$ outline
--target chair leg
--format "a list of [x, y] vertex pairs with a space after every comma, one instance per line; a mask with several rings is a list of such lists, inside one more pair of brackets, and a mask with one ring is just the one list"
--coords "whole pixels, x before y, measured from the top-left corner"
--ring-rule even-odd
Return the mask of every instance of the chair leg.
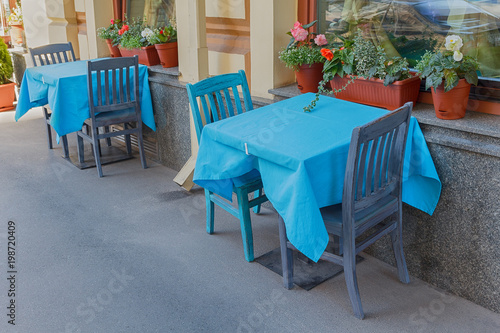
[[[254, 198], [260, 197], [263, 193], [263, 191], [264, 190], [260, 189], [254, 192]], [[259, 214], [260, 213], [261, 205], [261, 204], [258, 205], [253, 207], [253, 210], [255, 214]]]
[[244, 249], [245, 257], [247, 261], [252, 262], [254, 259], [253, 243], [253, 239], [251, 223], [249, 207], [248, 196], [248, 192], [240, 188], [236, 188], [236, 192], [238, 201], [239, 214], [242, 237]]
[[103, 177], [102, 168], [100, 158], [100, 148], [99, 141], [97, 138], [98, 129], [96, 127], [92, 127], [93, 149], [96, 166], [98, 173], [98, 177]]
[[[142, 131], [139, 131], [137, 134], [138, 145], [141, 162], [143, 168], [146, 169], [147, 167], [144, 149], [144, 142], [142, 134]], [[130, 154], [131, 152], [131, 142], [130, 144]], [[129, 139], [130, 141], [130, 137], [129, 135]]]
[[214, 203], [210, 198], [213, 192], [209, 191], [210, 190], [205, 189], [206, 209], [206, 225], [207, 233], [209, 234], [213, 234], [214, 230]]
[[287, 247], [287, 241], [286, 230], [283, 218], [279, 215], [279, 230], [280, 244], [282, 265], [283, 279], [284, 287], [288, 289], [293, 289], [293, 251]]
[[[129, 155], [132, 154], [131, 145], [131, 139], [130, 134], [126, 135], [125, 134], [125, 139], [127, 152]], [[127, 123], [124, 123], [124, 127], [125, 131], [129, 127]]]
[[67, 137], [68, 136], [64, 135], [60, 138], [62, 139], [62, 143], [64, 156], [65, 158], [69, 158], [69, 154], [68, 143]]
[[398, 276], [401, 282], [408, 284], [410, 281], [406, 263], [403, 249], [402, 234], [402, 225], [401, 214], [399, 211], [397, 214], [397, 228], [390, 233], [392, 244], [393, 249], [397, 265], [398, 271]]
[[53, 149], [52, 135], [51, 130], [51, 125], [49, 124], [50, 120], [50, 116], [46, 107], [43, 107], [43, 109], [45, 120], [46, 129], [47, 133], [48, 145], [49, 149]]
[[83, 138], [79, 135], [77, 133], [77, 137], [78, 153], [78, 159], [80, 163], [83, 163], [84, 161], [84, 143]]
[[344, 273], [349, 296], [355, 317], [359, 319], [363, 319], [364, 315], [361, 303], [359, 291], [357, 282], [356, 269], [356, 256], [354, 239], [349, 239], [346, 243], [346, 238], [344, 238], [344, 246], [343, 248], [344, 252], [343, 256], [344, 266]]
[[[111, 143], [111, 139], [109, 136], [107, 139], [106, 137], [107, 146], [111, 146], [112, 145]], [[105, 129], [105, 133], [109, 133], [110, 129], [110, 127], [109, 126], [105, 126], [104, 129]]]
[[[98, 144], [94, 145], [94, 149], [95, 151], [97, 147], [98, 155], [101, 156], [102, 156], [100, 141], [101, 140], [93, 140]], [[95, 127], [95, 128], [93, 128], [92, 127], [93, 136], [92, 134], [93, 139], [95, 137], [99, 134], [99, 128]], [[94, 132], [97, 135], [94, 136]], [[95, 129], [95, 132], [94, 131], [94, 129]]]

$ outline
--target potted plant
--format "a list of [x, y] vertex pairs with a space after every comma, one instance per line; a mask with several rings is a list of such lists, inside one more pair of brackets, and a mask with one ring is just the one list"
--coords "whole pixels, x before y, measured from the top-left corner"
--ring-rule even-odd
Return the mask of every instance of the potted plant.
[[325, 59], [321, 56], [320, 47], [328, 43], [324, 34], [320, 34], [310, 33], [306, 30], [315, 24], [317, 20], [303, 26], [298, 20], [287, 34], [291, 36], [291, 40], [285, 49], [279, 53], [279, 59], [289, 68], [294, 70], [296, 75], [299, 90], [303, 93], [310, 92], [318, 92], [318, 84], [322, 78], [322, 70]]
[[15, 88], [16, 84], [10, 81], [13, 73], [13, 68], [11, 58], [6, 45], [2, 39], [0, 39], [0, 111], [8, 110], [12, 109], [15, 96]]
[[118, 32], [120, 42], [120, 46], [119, 46], [122, 56], [127, 57], [138, 55], [139, 57], [139, 63], [144, 65], [151, 66], [160, 64], [158, 54], [154, 46], [148, 40], [154, 32], [149, 27], [145, 25], [142, 19], [134, 19], [131, 24], [125, 23]]
[[111, 24], [107, 27], [101, 27], [97, 29], [97, 33], [98, 37], [106, 41], [107, 44], [112, 57], [121, 57], [120, 49], [118, 48], [119, 40], [119, 35], [118, 33], [122, 27], [122, 22], [118, 19], [111, 19]]
[[162, 27], [154, 29], [153, 34], [149, 38], [149, 42], [154, 45], [158, 53], [161, 65], [165, 68], [178, 66], [178, 56], [177, 35], [177, 31], [174, 22]]
[[0, 36], [1, 40], [2, 38], [4, 42], [7, 46], [9, 49], [11, 46], [11, 36], [10, 36], [8, 27], [6, 27], [1, 30], [3, 30], [1, 35]]
[[[371, 40], [364, 38], [360, 30], [358, 30], [354, 40], [338, 37], [341, 41], [337, 48], [320, 50], [326, 59], [323, 70], [323, 79], [320, 83], [319, 92], [334, 93], [337, 98], [393, 110], [410, 101], [416, 103], [418, 97], [420, 82], [419, 77], [411, 74], [409, 70], [409, 64], [405, 58], [397, 57], [389, 58], [382, 46], [375, 46]], [[311, 105], [306, 107], [306, 111], [310, 111], [319, 97], [319, 94]], [[332, 89], [328, 92], [324, 87], [329, 81]]]
[[477, 72], [479, 67], [477, 60], [470, 56], [464, 56], [460, 50], [463, 45], [462, 39], [458, 36], [453, 35], [446, 37], [445, 50], [433, 52], [428, 51], [422, 56], [421, 60], [417, 63], [416, 67], [422, 78], [426, 78], [426, 89], [431, 88], [432, 97], [436, 116], [441, 119], [456, 119], [463, 118], [465, 115], [471, 84], [477, 85], [478, 81], [478, 76]]
[[23, 45], [24, 43], [23, 32], [24, 34], [23, 18], [20, 0], [16, 0], [16, 7], [13, 9], [8, 18], [8, 22], [11, 28], [10, 30], [11, 38], [11, 42], [17, 45]]

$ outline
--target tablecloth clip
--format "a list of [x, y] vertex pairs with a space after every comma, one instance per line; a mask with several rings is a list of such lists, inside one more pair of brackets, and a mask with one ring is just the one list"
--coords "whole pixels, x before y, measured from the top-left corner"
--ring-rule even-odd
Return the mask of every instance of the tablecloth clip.
[[45, 84], [43, 75], [42, 78], [42, 83]]
[[248, 153], [248, 147], [247, 143], [243, 144], [245, 145], [245, 152], [247, 155], [251, 155]]

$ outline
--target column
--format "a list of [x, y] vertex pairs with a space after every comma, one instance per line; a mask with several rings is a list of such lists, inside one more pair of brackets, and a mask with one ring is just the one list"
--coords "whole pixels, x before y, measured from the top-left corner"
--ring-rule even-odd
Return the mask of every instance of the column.
[[291, 38], [285, 33], [292, 28], [297, 16], [297, 5], [296, 1], [282, 0], [252, 0], [250, 3], [250, 34], [251, 56], [251, 88], [252, 96], [256, 96], [266, 98], [272, 98], [272, 95], [267, 90], [295, 82], [295, 77], [293, 71], [289, 70], [279, 61], [278, 54], [288, 43]]

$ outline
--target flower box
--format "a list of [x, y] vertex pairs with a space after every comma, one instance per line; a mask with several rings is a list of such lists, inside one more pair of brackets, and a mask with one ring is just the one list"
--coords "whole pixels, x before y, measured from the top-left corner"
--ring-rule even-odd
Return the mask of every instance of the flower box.
[[121, 52], [118, 46], [113, 45], [113, 40], [111, 39], [105, 39], [106, 42], [109, 50], [112, 57], [121, 57]]
[[135, 55], [139, 55], [139, 63], [148, 66], [152, 66], [160, 64], [160, 60], [157, 52], [154, 46], [148, 46], [144, 47], [132, 49], [128, 49], [121, 47], [120, 48], [121, 55], [124, 57], [131, 57]]
[[[363, 104], [384, 108], [389, 110], [393, 110], [403, 105], [407, 102], [411, 102], [416, 103], [418, 97], [420, 84], [420, 78], [416, 76], [400, 81], [394, 82], [388, 86], [384, 86], [384, 80], [372, 78], [373, 79], [356, 78], [353, 83], [348, 84], [346, 88], [340, 92], [335, 94], [337, 98]], [[346, 85], [351, 76], [340, 77], [336, 76], [330, 82], [332, 89], [340, 89]]]

